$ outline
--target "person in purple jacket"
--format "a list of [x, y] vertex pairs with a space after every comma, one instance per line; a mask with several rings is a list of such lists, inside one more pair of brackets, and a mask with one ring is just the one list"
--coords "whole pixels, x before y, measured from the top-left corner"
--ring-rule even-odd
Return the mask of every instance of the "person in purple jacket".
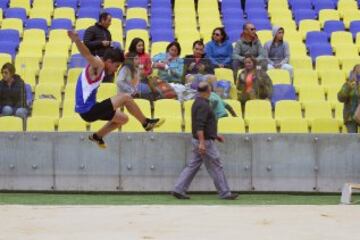
[[214, 68], [232, 68], [232, 58], [233, 48], [231, 43], [228, 39], [228, 37], [223, 27], [218, 27], [213, 30], [212, 36], [212, 40], [206, 44], [205, 51], [206, 55], [210, 60]]

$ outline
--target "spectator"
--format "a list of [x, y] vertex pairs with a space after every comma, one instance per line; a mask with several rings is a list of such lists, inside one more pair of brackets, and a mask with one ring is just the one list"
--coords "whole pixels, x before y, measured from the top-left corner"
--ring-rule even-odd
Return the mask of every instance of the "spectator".
[[153, 59], [153, 67], [157, 68], [158, 70], [158, 75], [160, 79], [169, 83], [183, 83], [182, 79], [183, 75], [184, 61], [183, 59], [179, 57], [181, 53], [181, 48], [178, 42], [174, 41], [169, 44], [166, 49], [166, 53], [160, 53], [154, 56]]
[[227, 103], [215, 92], [213, 92], [213, 87], [210, 83], [209, 86], [212, 91], [209, 97], [209, 99], [210, 105], [215, 115], [216, 119], [218, 119], [224, 117], [228, 117], [228, 115], [227, 111], [229, 111], [233, 117], [236, 117], [237, 116], [235, 112], [231, 106]]
[[272, 84], [271, 80], [265, 71], [256, 68], [256, 59], [251, 56], [245, 56], [244, 61], [245, 69], [240, 73], [236, 83], [238, 94], [238, 99], [244, 107], [246, 101], [254, 99], [271, 99], [272, 91]]
[[344, 124], [346, 125], [348, 133], [358, 133], [358, 124], [353, 117], [359, 103], [360, 93], [360, 83], [359, 85], [360, 77], [360, 64], [356, 64], [350, 74], [348, 82], [345, 82], [338, 93], [338, 100], [344, 103], [344, 107], [343, 114]]
[[25, 84], [19, 75], [15, 74], [15, 68], [13, 64], [9, 63], [5, 63], [1, 69], [1, 73], [3, 78], [0, 82], [0, 104], [1, 114], [5, 116], [9, 116], [14, 115], [24, 119], [28, 116], [28, 111], [26, 105], [26, 97]]
[[139, 59], [139, 68], [141, 76], [141, 79], [147, 78], [152, 72], [151, 64], [152, 64], [150, 56], [145, 52], [145, 46], [144, 41], [140, 38], [134, 38], [131, 43], [129, 47], [129, 52], [127, 53], [136, 53]]
[[284, 34], [284, 30], [282, 27], [278, 27], [274, 26], [273, 29], [273, 40], [267, 42], [264, 47], [265, 51], [265, 55], [267, 59], [268, 65], [268, 69], [272, 69], [274, 68], [287, 70], [292, 78], [293, 76], [293, 68], [289, 63], [290, 54], [289, 47], [288, 43], [283, 40]]
[[139, 66], [140, 61], [139, 57], [137, 53], [131, 52], [129, 52], [126, 57], [126, 59], [120, 69], [118, 73], [116, 82], [118, 90], [118, 92], [130, 94], [133, 97], [138, 96], [137, 89], [137, 87], [140, 81], [140, 77]]
[[[106, 12], [102, 12], [99, 17], [99, 21], [93, 26], [87, 28], [84, 34], [84, 43], [88, 48], [93, 56], [103, 57], [105, 50], [111, 48], [112, 44], [112, 39], [110, 31], [108, 29], [111, 24], [112, 16]], [[112, 82], [115, 74], [107, 74], [102, 82]]]
[[206, 44], [205, 51], [206, 55], [210, 60], [213, 66], [213, 68], [231, 68], [232, 60], [231, 58], [233, 53], [233, 48], [231, 43], [228, 39], [228, 37], [223, 27], [218, 27], [213, 30], [212, 36], [212, 40]]
[[[255, 57], [259, 64], [264, 65], [266, 61], [265, 61], [265, 55], [264, 50], [257, 36], [255, 27], [252, 23], [248, 22], [243, 25], [243, 33], [241, 34], [240, 39], [236, 42], [234, 50], [232, 57], [233, 57], [233, 68], [235, 76], [235, 80], [237, 78], [237, 74], [240, 68], [244, 68], [244, 62], [245, 56], [249, 55]], [[264, 70], [266, 69], [266, 66], [263, 66]]]
[[211, 62], [204, 53], [204, 42], [198, 40], [193, 43], [193, 55], [189, 55], [185, 56], [184, 63], [184, 67], [185, 83], [195, 83], [197, 84], [202, 81], [207, 81], [213, 84], [216, 80], [212, 66]]

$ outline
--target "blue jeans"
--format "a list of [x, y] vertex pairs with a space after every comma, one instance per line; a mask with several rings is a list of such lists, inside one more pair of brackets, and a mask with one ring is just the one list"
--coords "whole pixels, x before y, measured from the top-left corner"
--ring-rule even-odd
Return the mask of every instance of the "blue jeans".
[[28, 113], [27, 109], [25, 108], [14, 108], [10, 106], [6, 105], [7, 106], [2, 107], [1, 114], [4, 116], [10, 116], [14, 115], [20, 117], [24, 119], [27, 117]]

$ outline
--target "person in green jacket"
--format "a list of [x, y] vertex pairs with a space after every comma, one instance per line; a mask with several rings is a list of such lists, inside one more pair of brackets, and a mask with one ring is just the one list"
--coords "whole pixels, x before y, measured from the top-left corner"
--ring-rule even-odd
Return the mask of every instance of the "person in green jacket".
[[213, 91], [213, 86], [210, 82], [209, 85], [209, 86], [211, 90], [210, 96], [209, 97], [210, 105], [212, 109], [215, 114], [217, 120], [218, 119], [223, 117], [227, 117], [229, 116], [227, 112], [228, 111], [233, 117], [237, 117], [236, 113], [235, 112], [232, 107], [221, 98], [217, 93]]
[[353, 117], [357, 107], [359, 103], [360, 93], [360, 64], [356, 64], [350, 74], [349, 78], [343, 85], [338, 93], [338, 100], [344, 104], [344, 108], [343, 113], [344, 123], [347, 127], [348, 133], [358, 133], [358, 125]]

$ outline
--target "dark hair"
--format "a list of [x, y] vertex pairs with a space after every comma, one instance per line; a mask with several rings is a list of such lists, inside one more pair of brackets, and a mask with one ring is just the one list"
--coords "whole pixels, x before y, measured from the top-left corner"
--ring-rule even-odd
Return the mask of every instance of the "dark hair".
[[127, 67], [128, 67], [131, 73], [131, 76], [134, 77], [135, 72], [134, 59], [138, 56], [136, 52], [129, 52], [126, 56], [124, 63], [122, 67], [126, 66]]
[[103, 12], [99, 15], [99, 19], [98, 19], [100, 23], [102, 20], [106, 20], [108, 16], [111, 16], [111, 14], [107, 12]]
[[14, 65], [8, 62], [9, 63], [6, 63], [2, 66], [1, 71], [5, 70], [6, 69], [8, 70], [11, 76], [12, 76], [14, 75], [16, 70]]
[[197, 40], [195, 41], [194, 42], [192, 48], [193, 48], [197, 45], [205, 46], [204, 45], [204, 44], [202, 40]]
[[203, 86], [202, 87], [200, 83], [197, 88], [197, 91], [200, 92], [206, 92], [209, 88], [209, 84], [207, 84]]
[[212, 33], [212, 40], [214, 40], [213, 36], [216, 31], [220, 31], [222, 36], [223, 36], [222, 42], [223, 42], [228, 39], [228, 36], [225, 30], [226, 29], [222, 27], [218, 27], [214, 29]]
[[145, 52], [145, 45], [144, 41], [140, 38], [135, 38], [131, 41], [128, 51], [131, 52], [135, 52], [137, 53], [136, 47], [139, 42], [142, 42], [144, 46], [144, 48], [143, 52]]
[[246, 54], [244, 57], [244, 62], [246, 58], [247, 59], [249, 59], [253, 62], [254, 68], [257, 64], [257, 61], [255, 57], [249, 54]]
[[180, 44], [176, 41], [174, 41], [169, 44], [168, 45], [166, 49], [166, 52], [168, 52], [171, 47], [174, 46], [178, 49], [178, 56], [180, 56], [181, 52], [181, 48]]
[[103, 60], [105, 61], [109, 59], [113, 62], [117, 62], [122, 63], [124, 62], [124, 54], [122, 50], [118, 48], [108, 48], [110, 49], [106, 49], [103, 56]]
[[248, 25], [252, 24], [254, 23], [249, 22], [245, 22], [243, 25], [243, 32], [245, 30]]

